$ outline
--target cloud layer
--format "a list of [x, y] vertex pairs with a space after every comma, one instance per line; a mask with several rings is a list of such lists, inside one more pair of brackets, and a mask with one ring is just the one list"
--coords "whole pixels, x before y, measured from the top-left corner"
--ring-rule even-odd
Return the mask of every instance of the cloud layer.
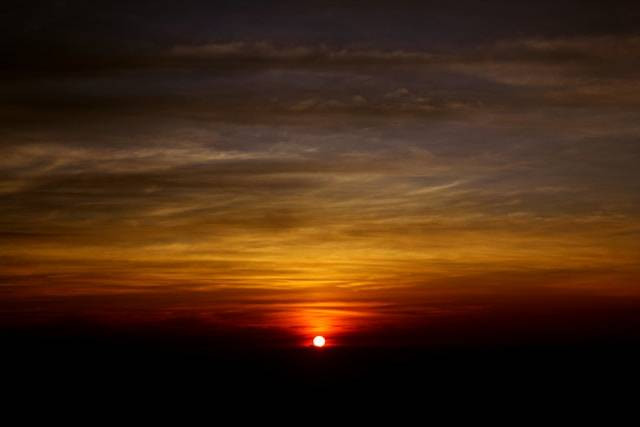
[[355, 317], [379, 312], [382, 301], [398, 304], [433, 294], [509, 293], [511, 289], [574, 289], [611, 295], [635, 294], [638, 282], [640, 215], [640, 116], [639, 37], [611, 35], [556, 38], [527, 38], [483, 43], [454, 50], [377, 49], [239, 41], [173, 45], [139, 57], [78, 58], [83, 65], [71, 74], [65, 61], [1, 86], [5, 93], [0, 108], [7, 121], [0, 131], [0, 168], [2, 293], [10, 299], [88, 295], [191, 292], [207, 294], [242, 289], [248, 301], [257, 292], [293, 292], [296, 304], [307, 295], [366, 304]]

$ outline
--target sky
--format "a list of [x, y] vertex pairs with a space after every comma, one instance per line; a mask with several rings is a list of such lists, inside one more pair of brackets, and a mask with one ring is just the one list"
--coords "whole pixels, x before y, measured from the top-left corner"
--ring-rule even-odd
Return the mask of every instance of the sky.
[[622, 1], [323, 1], [188, 1], [178, 2], [10, 1], [2, 12], [0, 114], [0, 325], [5, 328], [62, 324], [161, 329], [245, 340], [267, 346], [303, 346], [315, 335], [325, 335], [329, 345], [407, 345], [552, 339], [628, 338], [640, 320], [640, 228], [640, 4]]

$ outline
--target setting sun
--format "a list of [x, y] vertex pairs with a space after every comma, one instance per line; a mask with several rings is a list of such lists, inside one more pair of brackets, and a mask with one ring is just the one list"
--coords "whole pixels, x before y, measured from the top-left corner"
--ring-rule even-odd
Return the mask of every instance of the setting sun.
[[322, 336], [315, 336], [313, 340], [313, 345], [316, 347], [324, 347], [326, 342], [325, 338]]

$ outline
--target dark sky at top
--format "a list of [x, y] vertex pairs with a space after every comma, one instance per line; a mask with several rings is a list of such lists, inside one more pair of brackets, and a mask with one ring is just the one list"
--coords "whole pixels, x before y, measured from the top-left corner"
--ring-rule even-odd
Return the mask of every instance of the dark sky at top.
[[357, 44], [385, 48], [428, 49], [478, 43], [514, 37], [552, 37], [626, 33], [637, 31], [637, 23], [640, 16], [640, 5], [633, 1], [558, 1], [542, 0], [533, 2], [493, 0], [485, 1], [278, 1], [149, 1], [127, 2], [97, 0], [90, 2], [81, 1], [5, 2], [1, 13], [4, 33], [2, 47], [14, 50], [53, 46], [60, 49], [150, 49], [160, 46], [230, 40], [251, 41], [269, 40], [277, 43], [306, 44], [324, 43], [341, 46]]

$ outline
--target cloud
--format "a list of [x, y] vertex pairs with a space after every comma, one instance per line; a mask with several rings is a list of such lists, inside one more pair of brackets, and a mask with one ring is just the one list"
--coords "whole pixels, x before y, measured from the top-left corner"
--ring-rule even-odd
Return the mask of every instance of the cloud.
[[[6, 93], [0, 107], [11, 123], [2, 130], [9, 144], [13, 129], [50, 127], [79, 113], [93, 120], [112, 120], [118, 114], [121, 122], [136, 117], [135, 124], [144, 116], [197, 118], [244, 123], [302, 120], [304, 116], [341, 116], [352, 121], [366, 118], [377, 120], [382, 116], [413, 117], [440, 120], [442, 116], [454, 118], [487, 113], [552, 107], [598, 105], [612, 109], [621, 105], [636, 106], [638, 101], [638, 62], [634, 52], [638, 45], [638, 37], [618, 35], [601, 37], [529, 38], [481, 43], [449, 50], [409, 50], [345, 48], [308, 44], [297, 45], [247, 41], [222, 43], [184, 44], [109, 61], [103, 57], [82, 59], [83, 68], [76, 70], [42, 68], [42, 77], [32, 78], [27, 74], [2, 86]], [[81, 126], [64, 126], [66, 133]]]
[[0, 131], [0, 190], [4, 283], [41, 290], [44, 283], [54, 283], [61, 293], [119, 292], [123, 290], [240, 288], [385, 290], [416, 286], [446, 289], [460, 277], [487, 276], [486, 282], [522, 273], [541, 286], [561, 282], [539, 271], [578, 271], [633, 272], [638, 258], [638, 153], [637, 72], [633, 36], [522, 39], [462, 47], [452, 51], [392, 50], [251, 42], [185, 44], [115, 61], [86, 61], [80, 70], [45, 68], [37, 79], [27, 75], [3, 85], [7, 93], [0, 106], [9, 119]]
[[433, 55], [428, 52], [418, 51], [395, 50], [332, 48], [325, 45], [291, 46], [278, 46], [268, 42], [251, 42], [212, 43], [199, 45], [181, 45], [172, 47], [168, 53], [169, 58], [186, 59], [223, 60], [268, 61], [272, 63], [285, 62], [312, 62], [344, 64], [355, 63], [361, 64], [366, 63], [394, 62], [403, 63], [420, 63], [427, 62], [433, 59]]

